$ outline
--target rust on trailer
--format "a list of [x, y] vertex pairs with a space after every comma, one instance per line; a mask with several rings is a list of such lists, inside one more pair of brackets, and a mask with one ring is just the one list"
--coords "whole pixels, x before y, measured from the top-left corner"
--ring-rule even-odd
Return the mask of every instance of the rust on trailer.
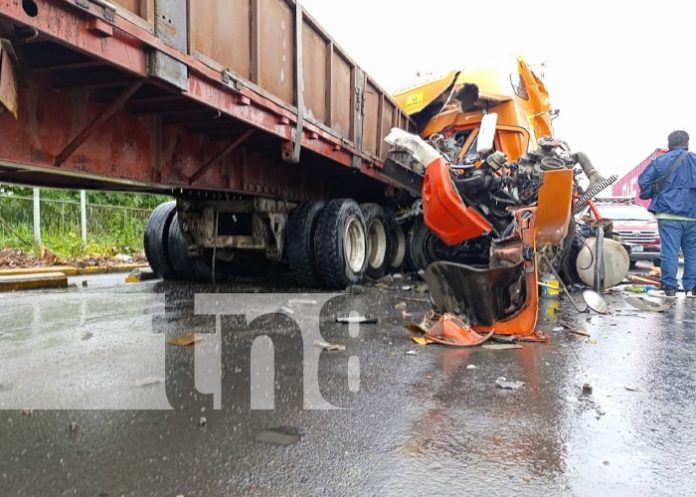
[[0, 112], [3, 107], [16, 119], [18, 114], [18, 94], [17, 79], [14, 65], [10, 54], [0, 39]]
[[[38, 16], [30, 17], [19, 1], [0, 0], [0, 36], [9, 36], [23, 64], [16, 123], [6, 114], [0, 115], [0, 179], [46, 185], [156, 191], [193, 188], [189, 181], [217, 152], [249, 130], [259, 131], [196, 178], [194, 189], [268, 196], [296, 200], [332, 195], [332, 189], [363, 187], [367, 190], [382, 188], [391, 181], [382, 175], [383, 138], [392, 125], [407, 127], [411, 124], [387, 94], [368, 78], [366, 93], [356, 96], [363, 72], [304, 10], [298, 17], [294, 0], [259, 0], [207, 1], [121, 0], [112, 5], [93, 1], [36, 0]], [[125, 90], [141, 80], [143, 86], [123, 100], [123, 107], [94, 129], [74, 151], [68, 148], [77, 135], [111, 108]], [[296, 65], [299, 58], [304, 75], [306, 120], [298, 119]], [[302, 147], [301, 167], [292, 167], [283, 162], [283, 150], [297, 137]], [[295, 30], [300, 19], [302, 50], [298, 57]], [[153, 18], [158, 9], [166, 14], [163, 20]], [[177, 75], [168, 85], [171, 67]]]
[[251, 79], [251, 44], [250, 5], [249, 0], [190, 0], [189, 7], [190, 50], [193, 55], [200, 58], [210, 65], [228, 69], [242, 78]]

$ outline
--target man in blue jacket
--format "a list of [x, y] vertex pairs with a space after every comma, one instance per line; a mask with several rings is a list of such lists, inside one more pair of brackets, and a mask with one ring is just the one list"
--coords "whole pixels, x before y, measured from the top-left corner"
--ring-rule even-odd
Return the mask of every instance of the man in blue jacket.
[[677, 276], [678, 268], [678, 256], [681, 248], [685, 258], [685, 268], [683, 278], [683, 288], [696, 297], [696, 155], [689, 152], [689, 134], [684, 131], [673, 131], [668, 138], [669, 152], [653, 161], [639, 177], [640, 199], [653, 199], [649, 209], [658, 219], [661, 244], [661, 258], [662, 283], [667, 296], [675, 296], [678, 286]]

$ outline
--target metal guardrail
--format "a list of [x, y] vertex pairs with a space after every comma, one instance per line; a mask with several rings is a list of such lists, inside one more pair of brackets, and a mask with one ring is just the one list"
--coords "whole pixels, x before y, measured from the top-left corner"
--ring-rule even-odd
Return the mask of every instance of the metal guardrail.
[[143, 231], [152, 210], [132, 207], [90, 203], [85, 200], [84, 207], [81, 201], [38, 198], [38, 207], [34, 197], [18, 195], [10, 195], [3, 193], [0, 197], [0, 238], [18, 237], [17, 233], [27, 234], [27, 228], [33, 228], [33, 242], [37, 245], [41, 245], [42, 232], [62, 236], [79, 235], [85, 244], [89, 240], [114, 239], [127, 232]]

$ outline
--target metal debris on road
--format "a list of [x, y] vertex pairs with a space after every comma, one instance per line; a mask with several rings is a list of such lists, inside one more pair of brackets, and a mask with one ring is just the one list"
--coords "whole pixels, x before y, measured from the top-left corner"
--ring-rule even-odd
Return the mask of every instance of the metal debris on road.
[[149, 377], [145, 378], [139, 379], [135, 381], [135, 386], [141, 387], [145, 387], [152, 386], [163, 383], [164, 379], [163, 378], [155, 377]]
[[272, 445], [289, 446], [299, 442], [301, 438], [299, 434], [295, 433], [290, 433], [286, 429], [272, 428], [274, 429], [265, 430], [258, 433], [255, 438], [256, 442], [264, 443]]
[[641, 296], [639, 297], [625, 297], [626, 303], [637, 309], [644, 311], [661, 313], [666, 311], [673, 307], [675, 300], [665, 301], [667, 300]]
[[333, 344], [323, 341], [319, 340], [315, 340], [313, 344], [327, 351], [343, 351], [347, 350], [345, 345], [337, 344]]
[[571, 324], [565, 322], [561, 322], [559, 323], [563, 328], [568, 330], [571, 334], [588, 338], [592, 337], [591, 336], [588, 332], [581, 328], [579, 328]]
[[526, 383], [519, 381], [508, 381], [506, 377], [500, 377], [496, 379], [496, 384], [498, 388], [508, 390], [519, 390]]
[[487, 350], [499, 351], [514, 350], [524, 348], [518, 344], [487, 344], [480, 347]]
[[378, 324], [379, 320], [378, 318], [369, 316], [340, 316], [336, 318], [336, 322], [344, 324]]
[[307, 299], [291, 299], [287, 302], [289, 306], [300, 305], [316, 305], [319, 303], [315, 300]]

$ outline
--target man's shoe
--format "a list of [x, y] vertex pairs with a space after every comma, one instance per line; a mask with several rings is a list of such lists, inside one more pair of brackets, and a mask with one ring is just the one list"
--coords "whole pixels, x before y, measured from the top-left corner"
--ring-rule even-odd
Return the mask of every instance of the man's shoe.
[[666, 298], [667, 297], [676, 297], [676, 289], [672, 288], [665, 288], [664, 290]]
[[691, 291], [687, 293], [687, 297], [696, 298], [696, 287], [694, 287]]

